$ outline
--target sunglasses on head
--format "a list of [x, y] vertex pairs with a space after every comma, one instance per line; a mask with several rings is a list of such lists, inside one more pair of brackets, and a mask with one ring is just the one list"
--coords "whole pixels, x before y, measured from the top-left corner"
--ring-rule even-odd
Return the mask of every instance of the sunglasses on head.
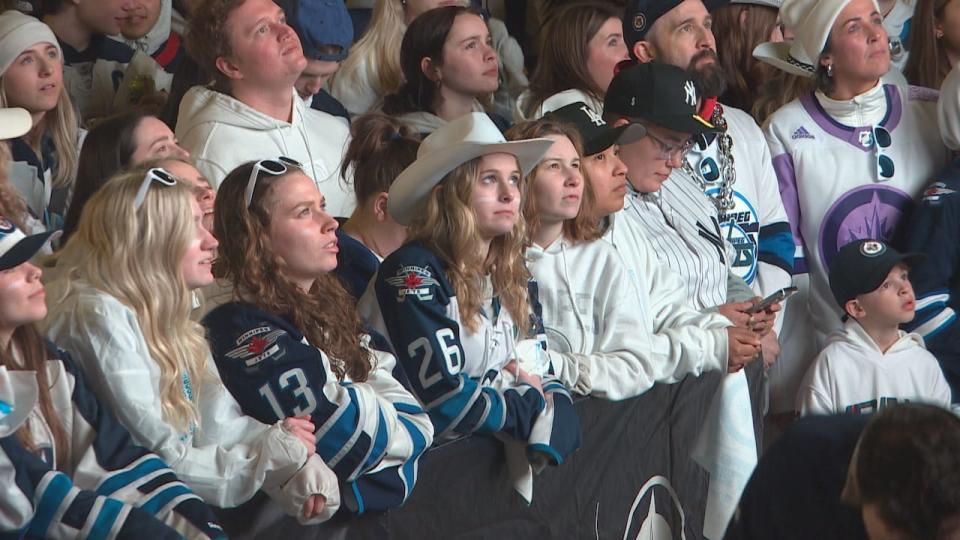
[[162, 168], [151, 168], [146, 173], [136, 194], [134, 201], [135, 210], [139, 210], [142, 206], [150, 187], [154, 182], [169, 187], [177, 185], [177, 178], [172, 174]]
[[254, 191], [261, 172], [274, 176], [279, 176], [284, 174], [292, 168], [303, 170], [303, 165], [294, 159], [283, 156], [272, 159], [266, 159], [256, 162], [253, 167], [250, 174], [245, 191], [245, 204], [248, 209], [251, 204]]

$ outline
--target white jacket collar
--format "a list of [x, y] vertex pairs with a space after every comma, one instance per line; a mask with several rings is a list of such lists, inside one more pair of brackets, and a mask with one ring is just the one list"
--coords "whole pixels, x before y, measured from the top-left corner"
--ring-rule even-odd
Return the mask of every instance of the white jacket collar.
[[257, 131], [264, 131], [293, 126], [301, 124], [306, 105], [292, 86], [290, 91], [293, 97], [293, 108], [290, 123], [278, 120], [257, 110], [229, 95], [203, 86], [195, 86], [186, 93], [181, 104], [177, 130], [178, 134], [186, 133], [196, 126], [207, 123], [224, 124]]
[[887, 112], [887, 102], [882, 80], [875, 87], [849, 100], [840, 101], [831, 99], [818, 89], [815, 93], [815, 97], [828, 115], [841, 124], [852, 127], [874, 126], [880, 124]]

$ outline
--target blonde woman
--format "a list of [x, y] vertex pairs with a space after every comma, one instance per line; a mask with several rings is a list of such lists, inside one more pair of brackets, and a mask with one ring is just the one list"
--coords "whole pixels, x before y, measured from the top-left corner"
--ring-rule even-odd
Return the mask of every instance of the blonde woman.
[[56, 37], [47, 25], [14, 9], [0, 14], [0, 107], [20, 107], [26, 109], [32, 117], [33, 127], [27, 134], [9, 141], [13, 162], [10, 169], [10, 180], [30, 212], [25, 227], [34, 232], [61, 227], [78, 162], [78, 121], [63, 79], [63, 53]]
[[361, 310], [391, 342], [414, 395], [425, 405], [438, 439], [473, 433], [496, 434], [525, 445], [531, 461], [558, 464], [579, 445], [579, 425], [567, 391], [555, 379], [534, 376], [517, 367], [516, 335], [526, 335], [531, 323], [528, 278], [523, 259], [524, 223], [519, 211], [522, 180], [553, 142], [543, 139], [507, 142], [487, 115], [473, 112], [440, 128], [422, 142], [416, 159], [389, 188], [388, 211], [397, 222], [409, 226], [408, 242], [386, 258], [361, 301]]
[[306, 419], [288, 418], [269, 426], [244, 416], [217, 376], [201, 326], [190, 319], [196, 289], [212, 282], [211, 265], [218, 243], [202, 225], [202, 213], [189, 185], [165, 170], [147, 165], [115, 177], [89, 199], [75, 234], [58, 255], [56, 271], [61, 275], [49, 285], [50, 310], [45, 329], [52, 340], [72, 351], [95, 393], [110, 406], [137, 441], [160, 455], [208, 503], [227, 508], [243, 503], [262, 487], [291, 514], [298, 514], [303, 522], [315, 522], [332, 516], [340, 502], [334, 474], [314, 455], [314, 426]]

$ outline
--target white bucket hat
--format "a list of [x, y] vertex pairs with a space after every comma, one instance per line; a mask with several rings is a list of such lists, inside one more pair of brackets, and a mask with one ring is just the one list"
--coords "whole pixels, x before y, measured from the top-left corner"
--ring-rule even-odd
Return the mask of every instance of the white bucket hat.
[[751, 4], [764, 6], [771, 7], [777, 9], [781, 7], [783, 0], [731, 0], [730, 4]]
[[34, 371], [10, 371], [4, 366], [0, 366], [0, 438], [6, 437], [13, 434], [25, 422], [38, 401], [38, 385]]
[[475, 158], [494, 153], [507, 153], [516, 156], [522, 173], [525, 177], [536, 165], [554, 142], [548, 138], [535, 139], [507, 142], [501, 132], [484, 112], [473, 112], [444, 125], [425, 138], [419, 147], [416, 161], [406, 168], [396, 179], [389, 190], [388, 211], [392, 218], [401, 225], [408, 225], [433, 188], [453, 169]]
[[834, 22], [850, 0], [783, 0], [780, 9], [780, 16], [784, 25], [794, 32], [794, 41], [776, 43], [768, 42], [758, 45], [753, 52], [754, 57], [779, 69], [791, 74], [813, 78], [817, 69], [817, 61], [825, 46]]
[[0, 108], [0, 140], [11, 139], [19, 137], [27, 133], [32, 127], [32, 119], [29, 113], [25, 109], [19, 108]]

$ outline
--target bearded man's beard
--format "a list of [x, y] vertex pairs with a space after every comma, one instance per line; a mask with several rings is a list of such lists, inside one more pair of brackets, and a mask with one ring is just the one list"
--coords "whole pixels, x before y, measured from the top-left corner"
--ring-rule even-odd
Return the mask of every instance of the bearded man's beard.
[[[706, 49], [693, 56], [687, 70], [688, 74], [695, 84], [702, 97], [720, 97], [726, 90], [726, 79], [721, 67], [717, 54], [712, 50]], [[708, 58], [712, 59], [712, 62], [707, 62], [698, 67], [701, 62]]]

